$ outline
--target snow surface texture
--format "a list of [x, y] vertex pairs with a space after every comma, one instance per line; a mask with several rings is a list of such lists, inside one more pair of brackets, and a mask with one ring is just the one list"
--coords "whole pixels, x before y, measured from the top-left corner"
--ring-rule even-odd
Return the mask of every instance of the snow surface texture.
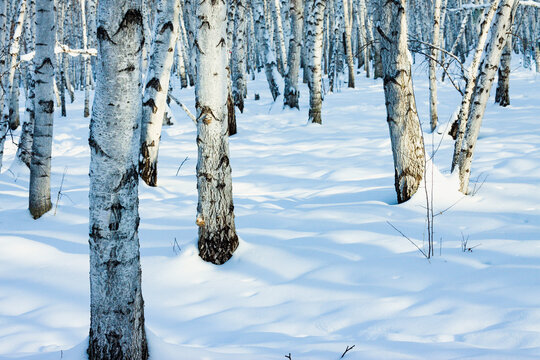
[[[435, 168], [428, 164], [429, 182], [433, 174], [436, 212], [451, 208], [435, 218], [436, 255], [429, 263], [408, 241], [387, 224], [387, 220], [421, 246], [425, 231], [425, 201], [423, 188], [409, 202], [397, 206], [391, 152], [381, 83], [358, 75], [357, 88], [327, 95], [323, 106], [323, 125], [306, 125], [309, 95], [302, 84], [301, 111], [281, 109], [281, 97], [273, 104], [263, 73], [250, 86], [244, 114], [238, 113], [239, 134], [230, 139], [236, 221], [241, 243], [231, 262], [219, 267], [203, 262], [196, 253], [196, 128], [184, 112], [173, 104], [175, 126], [164, 128], [159, 163], [159, 188], [140, 187], [140, 232], [146, 323], [152, 360], [195, 359], [281, 359], [290, 352], [294, 360], [339, 359], [347, 345], [357, 345], [344, 359], [535, 359], [540, 358], [540, 79], [535, 73], [513, 68], [510, 86], [512, 106], [501, 108], [490, 99], [473, 165], [472, 179], [480, 178], [475, 196], [464, 197], [457, 190], [457, 179], [449, 175], [453, 143], [446, 135], [435, 157]], [[53, 210], [35, 222], [27, 211], [28, 172], [16, 164], [0, 174], [0, 359], [84, 359], [89, 326], [88, 233], [88, 119], [83, 119], [83, 94], [79, 92], [77, 102], [68, 108], [68, 118], [55, 118], [52, 170]], [[447, 82], [439, 84], [440, 133], [461, 100]], [[425, 130], [429, 129], [428, 77], [415, 78], [418, 108]], [[7, 168], [15, 157], [15, 145], [8, 140], [4, 164]], [[186, 89], [178, 97], [194, 110], [193, 89]], [[441, 134], [426, 135], [427, 151], [441, 142]], [[469, 241], [472, 252], [461, 250], [462, 233]], [[54, 208], [65, 169], [66, 173], [56, 213]], [[425, 65], [415, 65], [417, 73], [427, 74]], [[261, 95], [261, 101], [253, 101], [255, 91]]]

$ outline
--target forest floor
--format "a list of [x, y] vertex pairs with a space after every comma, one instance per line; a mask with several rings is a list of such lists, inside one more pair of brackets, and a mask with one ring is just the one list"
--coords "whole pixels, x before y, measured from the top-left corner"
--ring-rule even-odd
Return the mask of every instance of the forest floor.
[[[425, 245], [426, 229], [425, 191], [421, 189], [408, 203], [396, 205], [393, 166], [381, 80], [366, 79], [363, 73], [357, 76], [357, 89], [343, 89], [324, 98], [322, 126], [307, 124], [309, 92], [302, 84], [301, 111], [282, 109], [282, 98], [273, 104], [262, 73], [250, 86], [244, 114], [238, 114], [238, 133], [230, 141], [236, 221], [241, 244], [231, 261], [220, 267], [203, 262], [197, 254], [195, 221], [197, 198], [195, 168], [197, 155], [195, 125], [173, 103], [174, 125], [164, 128], [159, 163], [159, 188], [140, 185], [140, 237], [146, 324], [152, 360], [200, 359], [249, 360], [282, 359], [290, 353], [293, 360], [337, 360], [348, 346], [356, 345], [344, 359], [539, 359], [540, 348], [540, 75], [514, 66], [510, 84], [512, 106], [502, 108], [489, 101], [473, 164], [471, 188], [475, 188], [475, 196], [464, 196], [457, 191], [457, 179], [449, 174], [453, 144], [446, 132], [447, 123], [461, 98], [447, 82], [440, 84], [440, 127], [435, 135], [428, 134], [428, 87], [425, 75], [415, 79], [418, 109], [423, 123], [427, 152], [441, 144], [428, 171], [428, 186], [434, 183], [435, 256], [429, 261], [387, 222], [393, 225], [421, 247]], [[67, 118], [55, 117], [52, 171], [53, 210], [35, 222], [27, 212], [28, 170], [12, 163], [16, 147], [8, 140], [0, 182], [0, 359], [84, 359], [89, 327], [88, 192], [88, 120], [82, 117], [83, 93], [77, 93], [77, 101], [69, 105]], [[193, 88], [175, 93], [194, 112]], [[415, 65], [416, 74], [427, 74], [426, 65]], [[253, 100], [255, 91], [262, 95], [259, 101]]]

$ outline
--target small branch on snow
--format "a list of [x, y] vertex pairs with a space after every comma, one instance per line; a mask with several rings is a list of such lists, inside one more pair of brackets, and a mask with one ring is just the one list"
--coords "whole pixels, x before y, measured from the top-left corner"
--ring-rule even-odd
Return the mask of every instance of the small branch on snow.
[[346, 349], [342, 355], [341, 358], [345, 358], [343, 357], [351, 350], [356, 346], [354, 345], [350, 346], [351, 347], [347, 346]]
[[189, 158], [187, 155], [186, 157], [182, 162], [179, 167], [176, 173], [176, 175], [177, 177], [181, 168], [184, 164]]
[[387, 223], [399, 233], [405, 238], [419, 250], [429, 262], [429, 258], [427, 254], [415, 243], [408, 237], [402, 232], [398, 229], [391, 223], [388, 220]]
[[291, 353], [287, 354], [289, 355], [285, 355], [285, 359], [286, 358], [290, 360], [292, 360]]

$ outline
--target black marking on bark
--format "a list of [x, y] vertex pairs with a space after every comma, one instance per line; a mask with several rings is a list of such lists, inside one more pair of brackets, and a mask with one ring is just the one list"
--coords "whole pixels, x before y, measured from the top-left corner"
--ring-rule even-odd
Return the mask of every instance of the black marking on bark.
[[115, 45], [117, 44], [110, 38], [110, 37], [107, 31], [103, 26], [99, 26], [97, 29], [97, 36], [98, 40], [103, 41], [105, 40]]
[[130, 64], [125, 68], [118, 71], [121, 72], [125, 72], [123, 71], [130, 72], [131, 72], [135, 70], [135, 68], [134, 64]]
[[158, 78], [156, 77], [151, 78], [146, 85], [146, 88], [153, 88], [157, 91], [160, 92], [162, 91], [162, 87]]
[[115, 36], [122, 30], [133, 25], [137, 25], [141, 27], [143, 26], [143, 18], [139, 10], [135, 9], [128, 9], [124, 16], [124, 17], [121, 22], [118, 29], [114, 35], [112, 36]]
[[94, 150], [96, 153], [97, 154], [111, 158], [108, 154], [104, 152], [102, 148], [97, 143], [93, 138], [94, 137], [90, 136], [89, 141], [88, 139], [90, 148]]
[[158, 109], [155, 103], [154, 99], [150, 98], [145, 103], [144, 101], [143, 106], [147, 106], [151, 107], [152, 111], [152, 113], [156, 113]]
[[48, 101], [40, 100], [38, 103], [41, 107], [42, 112], [49, 114], [52, 114], [54, 111], [54, 103], [52, 100]]
[[137, 166], [133, 165], [124, 172], [120, 181], [116, 188], [114, 190], [115, 192], [119, 190], [127, 185], [131, 185], [136, 184], [138, 177]]
[[53, 66], [52, 60], [48, 57], [46, 58], [44, 58], [42, 62], [39, 66], [36, 66], [35, 71], [37, 73], [39, 73], [39, 69], [40, 71], [44, 66], [48, 64], [48, 66], [49, 64], [52, 68]]
[[[117, 231], [119, 228], [122, 216], [122, 210], [125, 208], [117, 201], [111, 205], [110, 212], [111, 210], [111, 212], [109, 220], [109, 230], [112, 231]], [[118, 192], [118, 188], [114, 190]], [[112, 253], [111, 256], [112, 258]]]
[[170, 29], [171, 32], [175, 32], [174, 31], [173, 23], [170, 21], [166, 23], [165, 23], [161, 29], [160, 32], [160, 34], [162, 34], [168, 29]]

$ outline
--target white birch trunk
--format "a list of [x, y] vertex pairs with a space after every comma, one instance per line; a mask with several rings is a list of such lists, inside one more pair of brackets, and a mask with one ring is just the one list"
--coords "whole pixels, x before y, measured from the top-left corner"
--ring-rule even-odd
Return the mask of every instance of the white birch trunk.
[[[334, 6], [328, 9], [328, 18], [333, 20], [332, 27], [331, 25], [332, 31], [329, 37], [329, 52], [328, 56], [329, 60], [328, 74], [329, 84], [329, 91], [333, 92], [338, 90], [342, 67], [343, 57], [342, 47], [341, 47], [343, 31], [343, 22], [344, 18], [343, 13], [343, 0], [333, 0], [333, 5]], [[332, 4], [330, 1], [329, 5]]]
[[[4, 147], [5, 142], [9, 128], [13, 130], [17, 128], [19, 124], [15, 122], [10, 113], [10, 105], [12, 97], [14, 94], [14, 88], [15, 73], [17, 69], [17, 61], [20, 50], [20, 40], [24, 23], [24, 18], [26, 10], [27, 1], [23, 0], [19, 5], [18, 10], [18, 14], [14, 27], [13, 37], [9, 49], [9, 54], [6, 56], [8, 60], [6, 65], [6, 69], [0, 69], [0, 77], [4, 78], [3, 73], [5, 71], [7, 80], [0, 85], [6, 84], [4, 96], [0, 103], [2, 107], [2, 113], [0, 119], [0, 170], [2, 166]], [[1, 53], [0, 57], [4, 57]]]
[[295, 108], [299, 109], [299, 101], [300, 93], [298, 89], [298, 80], [301, 61], [301, 56], [304, 19], [304, 0], [290, 0], [290, 7], [289, 11], [291, 34], [289, 42], [288, 63], [288, 70], [285, 77], [284, 100], [284, 106], [288, 106], [290, 108]]
[[433, 13], [434, 11], [433, 20], [432, 45], [431, 50], [431, 57], [429, 61], [429, 84], [430, 96], [429, 94], [430, 102], [430, 121], [431, 131], [435, 130], [438, 122], [437, 99], [437, 78], [436, 74], [438, 53], [437, 47], [439, 47], [441, 16], [441, 0], [435, 0], [434, 3]]
[[457, 132], [452, 163], [452, 172], [455, 169], [461, 149], [462, 142], [464, 137], [471, 104], [481, 59], [489, 32], [490, 25], [494, 16], [500, 1], [498, 0], [493, 0], [490, 7], [481, 24], [480, 34], [472, 61], [467, 72], [466, 87], [461, 104], [457, 119]]
[[274, 53], [272, 49], [270, 36], [264, 14], [264, 7], [263, 0], [253, 0], [252, 3], [253, 16], [254, 20], [255, 34], [261, 50], [267, 81], [274, 101], [280, 95], [279, 88], [275, 78], [278, 76], [277, 65]]
[[491, 29], [491, 39], [486, 48], [484, 58], [480, 67], [480, 72], [476, 82], [474, 94], [471, 101], [472, 105], [467, 121], [466, 132], [461, 147], [458, 158], [457, 167], [459, 169], [460, 187], [460, 191], [466, 194], [468, 190], [472, 160], [482, 121], [487, 103], [503, 50], [505, 47], [507, 37], [512, 25], [514, 16], [519, 0], [502, 0], [498, 8], [496, 16]]
[[246, 16], [246, 0], [237, 0], [237, 4], [234, 25], [234, 36], [232, 56], [232, 69], [233, 85], [232, 89], [234, 103], [242, 113], [244, 108], [244, 99], [246, 95]]
[[152, 45], [151, 57], [145, 79], [146, 84], [143, 99], [141, 141], [140, 149], [139, 172], [142, 179], [150, 186], [157, 186], [157, 167], [159, 147], [163, 120], [167, 105], [166, 103], [169, 86], [171, 70], [174, 58], [174, 51], [179, 32], [179, 18], [180, 0], [165, 0], [160, 2], [157, 10]]
[[513, 34], [509, 33], [506, 42], [505, 47], [501, 56], [500, 65], [498, 69], [498, 83], [496, 91], [495, 102], [496, 103], [503, 107], [510, 105], [509, 86], [509, 81], [511, 69], [512, 43], [512, 35]]
[[272, 3], [272, 12], [274, 15], [274, 30], [276, 34], [276, 48], [279, 55], [279, 60], [280, 64], [279, 68], [281, 69], [280, 73], [283, 77], [286, 74], [288, 65], [287, 62], [287, 54], [285, 46], [284, 34], [282, 21], [280, 0], [270, 0]]
[[[30, 169], [33, 138], [33, 134], [35, 118], [35, 83], [34, 79], [35, 69], [32, 61], [28, 61], [26, 74], [27, 80], [27, 93], [25, 107], [26, 105], [25, 115], [22, 126], [21, 134], [16, 155], [17, 158]], [[27, 52], [34, 51], [34, 29], [35, 23], [34, 19], [35, 9], [35, 0], [30, 0], [28, 7], [28, 15], [25, 22], [25, 28], [24, 33], [26, 49]]]
[[53, 89], [54, 81], [55, 55], [54, 51], [55, 45], [55, 23], [54, 0], [39, 0], [36, 5], [36, 22], [35, 51], [34, 63], [35, 73], [35, 120], [33, 137], [32, 156], [30, 170], [29, 203], [29, 211], [35, 220], [51, 209], [50, 186], [50, 177], [54, 107], [54, 93]]
[[410, 56], [407, 44], [406, 0], [400, 0], [389, 2], [381, 0], [382, 15], [381, 24], [377, 29], [381, 43], [381, 52], [383, 67], [383, 79], [387, 112], [387, 121], [389, 128], [394, 161], [395, 177], [395, 185], [398, 203], [406, 202], [416, 193], [424, 174], [425, 160], [423, 140], [417, 112], [412, 82]]
[[137, 169], [140, 139], [141, 93], [141, 60], [143, 40], [143, 22], [140, 1], [100, 0], [98, 8], [98, 59], [96, 69], [96, 88], [90, 124], [89, 144], [91, 149], [89, 202], [90, 208], [90, 220], [89, 224], [91, 317], [88, 354], [89, 360], [118, 359], [146, 360], [149, 356], [145, 334], [138, 233], [139, 220], [138, 205], [138, 178]]
[[309, 122], [313, 123], [322, 124], [322, 70], [323, 42], [323, 30], [326, 0], [306, 0], [307, 24], [307, 28], [306, 45], [308, 54], [308, 58], [310, 98]]
[[203, 260], [217, 264], [222, 264], [229, 260], [238, 246], [238, 242], [234, 222], [234, 210], [232, 194], [232, 182], [227, 132], [228, 128], [227, 116], [228, 86], [228, 58], [226, 40], [226, 17], [227, 6], [222, 2], [203, 1], [197, 8], [197, 75], [196, 88], [198, 161], [197, 166], [198, 210], [196, 223], [199, 227], [199, 254]]
[[343, 3], [344, 23], [345, 39], [345, 47], [346, 57], [348, 69], [348, 88], [355, 88], [354, 63], [354, 59], [352, 45], [352, 28], [353, 24], [352, 17], [352, 7], [350, 3], [351, 0], [340, 0], [344, 2]]

